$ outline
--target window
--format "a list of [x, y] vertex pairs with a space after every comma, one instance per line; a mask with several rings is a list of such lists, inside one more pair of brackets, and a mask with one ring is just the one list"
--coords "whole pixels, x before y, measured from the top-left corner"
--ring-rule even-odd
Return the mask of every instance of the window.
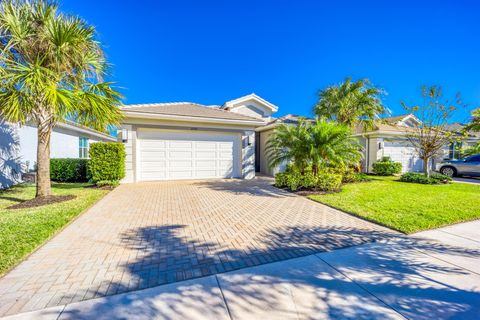
[[466, 158], [466, 162], [480, 162], [480, 155], [474, 155], [476, 156], [472, 156], [468, 158]]
[[88, 158], [88, 138], [80, 137], [79, 140], [79, 158]]

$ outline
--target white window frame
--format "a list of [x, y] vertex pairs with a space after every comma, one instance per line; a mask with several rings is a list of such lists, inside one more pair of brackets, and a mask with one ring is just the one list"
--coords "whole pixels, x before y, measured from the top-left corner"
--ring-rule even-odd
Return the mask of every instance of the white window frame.
[[[83, 159], [87, 159], [88, 158], [89, 146], [89, 139], [85, 137], [79, 137], [79, 158]], [[83, 141], [84, 143], [84, 144], [82, 143]]]

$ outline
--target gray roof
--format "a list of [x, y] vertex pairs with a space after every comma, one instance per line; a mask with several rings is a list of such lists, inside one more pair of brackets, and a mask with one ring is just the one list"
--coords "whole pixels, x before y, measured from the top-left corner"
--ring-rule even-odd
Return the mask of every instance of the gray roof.
[[394, 116], [382, 118], [382, 120], [388, 123], [394, 124], [402, 120], [408, 116], [410, 115], [408, 114], [404, 114], [402, 115]]
[[287, 115], [274, 119], [267, 124], [275, 124], [273, 123], [282, 124], [297, 124], [301, 118], [302, 119], [308, 121], [314, 121], [314, 119], [312, 118], [301, 116], [293, 114], [287, 114]]
[[143, 104], [126, 105], [122, 108], [124, 111], [133, 112], [172, 115], [205, 118], [211, 118], [231, 120], [254, 121], [263, 121], [260, 119], [220, 109], [218, 106], [206, 106], [189, 102], [177, 102], [175, 103], [165, 103]]

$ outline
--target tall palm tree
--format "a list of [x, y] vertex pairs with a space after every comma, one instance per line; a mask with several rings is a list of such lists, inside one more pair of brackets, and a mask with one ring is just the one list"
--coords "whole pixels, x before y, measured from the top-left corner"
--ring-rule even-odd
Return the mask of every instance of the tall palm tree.
[[343, 166], [343, 167], [357, 164], [361, 157], [360, 147], [357, 141], [351, 134], [351, 129], [347, 126], [327, 121], [320, 118], [317, 122], [311, 123], [301, 120], [297, 126], [285, 124], [277, 127], [267, 142], [266, 153], [269, 160], [269, 165], [273, 167], [286, 162], [290, 163], [303, 172], [307, 166], [311, 165], [313, 173], [316, 175], [321, 167]]
[[107, 66], [101, 46], [95, 39], [96, 34], [95, 29], [80, 18], [59, 13], [57, 3], [47, 0], [2, 0], [0, 7], [0, 116], [7, 121], [23, 124], [30, 121], [36, 124], [38, 133], [37, 162], [37, 197], [50, 195], [50, 140], [52, 131], [56, 123], [65, 119], [73, 120], [99, 130], [106, 130], [107, 126], [119, 123], [122, 116], [119, 107], [121, 95], [112, 88], [112, 84], [103, 80], [106, 75]]
[[370, 83], [368, 79], [363, 79], [353, 82], [351, 77], [347, 77], [343, 83], [339, 85], [334, 85], [326, 88], [319, 93], [319, 99], [317, 103], [314, 107], [314, 113], [319, 117], [323, 117], [329, 120], [333, 120], [353, 128], [355, 126], [359, 124], [365, 129], [372, 128], [374, 121], [387, 111], [382, 103], [381, 98], [383, 91]]

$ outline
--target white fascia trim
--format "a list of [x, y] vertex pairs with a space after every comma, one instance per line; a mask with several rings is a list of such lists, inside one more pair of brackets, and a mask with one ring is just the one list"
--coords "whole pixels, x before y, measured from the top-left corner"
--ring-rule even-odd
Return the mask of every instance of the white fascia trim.
[[272, 124], [261, 127], [255, 129], [256, 132], [261, 132], [270, 130], [275, 128], [279, 126], [280, 125], [282, 124], [280, 123], [276, 123]]
[[256, 127], [265, 125], [264, 121], [248, 120], [222, 119], [216, 118], [201, 117], [189, 116], [183, 116], [163, 114], [159, 114], [139, 112], [132, 112], [124, 111], [124, 115], [131, 118], [152, 119], [167, 120], [171, 120], [191, 122], [201, 122], [212, 123], [227, 124], [250, 125]]
[[375, 131], [373, 132], [369, 132], [357, 134], [353, 135], [356, 136], [376, 136], [374, 137], [383, 136], [402, 136], [408, 134], [407, 132], [403, 132], [401, 131], [397, 132], [387, 131]]
[[253, 93], [230, 101], [227, 101], [224, 105], [225, 108], [229, 108], [233, 106], [235, 104], [250, 100], [254, 100], [258, 102], [260, 104], [265, 106], [274, 112], [278, 111], [278, 107], [255, 94]]
[[59, 122], [54, 126], [56, 127], [66, 129], [77, 132], [90, 135], [104, 140], [108, 140], [114, 142], [118, 140], [114, 137], [110, 136], [106, 134], [102, 134], [102, 133], [72, 125], [63, 122]]
[[421, 125], [423, 122], [419, 119], [413, 114], [409, 114], [406, 116], [401, 120], [396, 123], [398, 124], [404, 122], [410, 119], [413, 119], [416, 123], [417, 121], [417, 124]]

